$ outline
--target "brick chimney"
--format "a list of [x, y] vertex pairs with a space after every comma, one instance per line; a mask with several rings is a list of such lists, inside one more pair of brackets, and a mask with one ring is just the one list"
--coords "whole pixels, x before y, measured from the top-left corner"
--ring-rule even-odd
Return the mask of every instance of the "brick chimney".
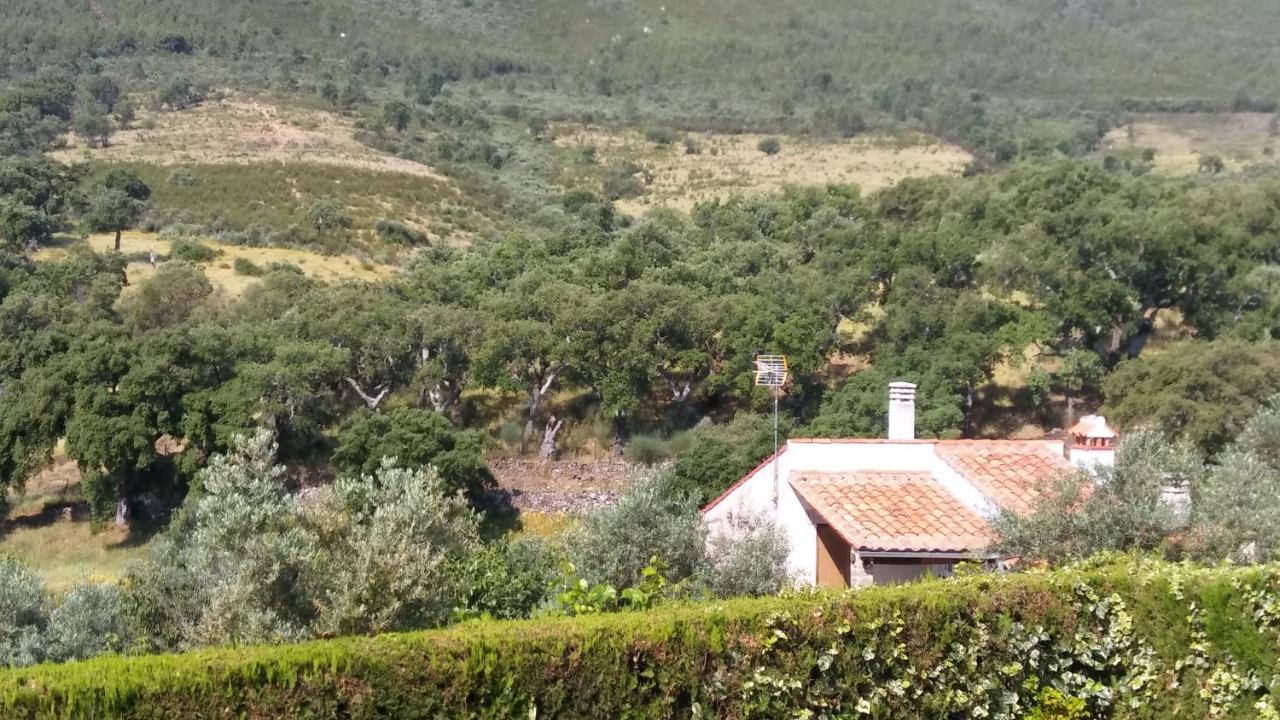
[[1115, 461], [1115, 451], [1114, 446], [1119, 434], [1107, 424], [1105, 417], [1098, 415], [1088, 415], [1081, 418], [1077, 423], [1067, 430], [1066, 450], [1069, 461], [1078, 468], [1085, 469], [1113, 465]]
[[915, 439], [915, 407], [916, 385], [908, 382], [899, 381], [889, 383], [888, 439], [893, 440], [910, 440]]

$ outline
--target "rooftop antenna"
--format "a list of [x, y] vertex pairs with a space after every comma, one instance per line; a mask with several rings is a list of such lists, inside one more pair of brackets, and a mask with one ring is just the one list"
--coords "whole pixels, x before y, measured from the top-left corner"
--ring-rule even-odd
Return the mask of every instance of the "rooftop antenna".
[[772, 497], [774, 506], [777, 507], [780, 492], [778, 459], [779, 441], [779, 400], [782, 389], [789, 378], [789, 367], [787, 357], [779, 354], [760, 354], [755, 357], [754, 385], [770, 388], [773, 398], [773, 432], [774, 440], [773, 465], [774, 478]]

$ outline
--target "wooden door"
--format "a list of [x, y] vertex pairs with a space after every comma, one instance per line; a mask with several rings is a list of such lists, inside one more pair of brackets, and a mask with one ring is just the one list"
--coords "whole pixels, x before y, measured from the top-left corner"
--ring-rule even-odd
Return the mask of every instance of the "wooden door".
[[850, 586], [851, 554], [850, 546], [830, 525], [816, 525], [817, 537], [817, 569], [816, 584], [821, 587], [846, 587]]

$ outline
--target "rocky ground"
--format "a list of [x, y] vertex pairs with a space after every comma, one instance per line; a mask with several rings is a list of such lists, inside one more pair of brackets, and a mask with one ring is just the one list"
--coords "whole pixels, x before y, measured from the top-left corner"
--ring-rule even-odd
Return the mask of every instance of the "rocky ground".
[[499, 486], [518, 509], [548, 513], [582, 513], [613, 503], [646, 468], [641, 465], [621, 460], [576, 461], [572, 460], [541, 461], [530, 459], [515, 458], [490, 461], [490, 466]]

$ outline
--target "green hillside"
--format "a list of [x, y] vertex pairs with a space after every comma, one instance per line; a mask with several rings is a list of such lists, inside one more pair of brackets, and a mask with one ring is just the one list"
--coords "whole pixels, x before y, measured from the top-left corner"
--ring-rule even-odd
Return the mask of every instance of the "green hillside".
[[914, 0], [893, 3], [808, 0], [779, 7], [741, 0], [590, 2], [582, 0], [428, 0], [344, 0], [193, 3], [180, 1], [102, 0], [52, 3], [12, 0], [3, 4], [6, 26], [0, 33], [0, 75], [17, 75], [53, 63], [86, 67], [95, 59], [124, 70], [128, 77], [159, 82], [176, 72], [196, 74], [218, 84], [308, 90], [328, 76], [377, 96], [428, 85], [431, 74], [489, 93], [514, 97], [548, 115], [670, 120], [693, 127], [812, 127], [823, 132], [848, 127], [848, 112], [875, 123], [925, 123], [970, 146], [996, 149], [1000, 143], [972, 126], [994, 125], [1021, 138], [1019, 123], [1086, 110], [1106, 113], [1126, 108], [1268, 109], [1280, 93], [1280, 54], [1268, 29], [1280, 26], [1280, 6], [1261, 0], [1230, 0], [1210, 6], [1188, 0], [1025, 0], [1015, 3]]

